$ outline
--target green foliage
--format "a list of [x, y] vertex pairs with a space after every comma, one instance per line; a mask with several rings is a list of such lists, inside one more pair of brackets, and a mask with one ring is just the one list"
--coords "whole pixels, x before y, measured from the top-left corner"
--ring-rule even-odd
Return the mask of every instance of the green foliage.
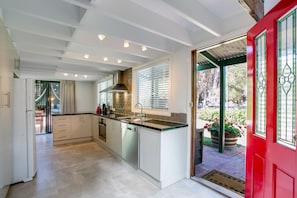
[[[243, 133], [243, 131], [239, 125], [238, 127], [238, 125], [228, 121], [225, 121], [225, 134], [226, 134], [237, 137], [241, 137]], [[213, 121], [212, 121], [204, 127], [206, 128], [212, 133], [216, 133], [216, 136], [219, 131], [220, 126], [219, 125], [219, 120], [217, 119]]]
[[240, 65], [228, 66], [227, 78], [228, 84], [227, 82], [228, 90], [228, 101], [231, 101], [236, 104], [241, 104], [243, 103], [245, 99], [243, 98], [241, 98], [245, 95], [246, 83], [246, 66], [247, 65], [244, 64]]
[[[235, 109], [226, 109], [225, 115], [225, 119], [233, 123], [235, 123], [239, 125], [245, 125], [246, 117], [246, 109], [237, 109], [233, 108]], [[199, 118], [206, 121], [212, 121], [218, 119], [219, 119], [219, 109], [217, 108], [201, 108], [203, 109], [199, 109], [198, 112], [200, 114]]]

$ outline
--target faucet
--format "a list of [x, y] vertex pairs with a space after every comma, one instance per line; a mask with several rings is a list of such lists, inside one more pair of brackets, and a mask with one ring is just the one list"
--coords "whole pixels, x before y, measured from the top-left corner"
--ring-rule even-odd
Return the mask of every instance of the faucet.
[[143, 110], [143, 105], [142, 104], [138, 102], [138, 103], [135, 104], [135, 107], [140, 106], [141, 110], [141, 112], [140, 117], [144, 117]]

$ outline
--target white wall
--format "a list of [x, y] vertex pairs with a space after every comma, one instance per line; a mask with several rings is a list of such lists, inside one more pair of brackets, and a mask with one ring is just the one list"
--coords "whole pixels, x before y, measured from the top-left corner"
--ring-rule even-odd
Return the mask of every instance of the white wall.
[[190, 177], [191, 157], [191, 108], [188, 103], [192, 102], [191, 100], [191, 78], [192, 74], [191, 69], [191, 48], [185, 48], [172, 55], [172, 60], [171, 67], [172, 65], [171, 94], [171, 111], [175, 113], [187, 113], [187, 124], [189, 125], [187, 129], [187, 169], [185, 174], [188, 178]]
[[9, 188], [6, 186], [12, 182], [13, 169], [12, 171], [13, 163], [13, 136], [12, 129], [13, 125], [12, 118], [12, 94], [12, 67], [14, 64], [14, 59], [17, 55], [16, 51], [13, 45], [4, 25], [0, 18], [0, 98], [8, 98], [7, 96], [5, 97], [4, 93], [9, 93], [11, 97], [10, 98], [9, 106], [8, 103], [3, 100], [0, 100], [0, 127], [1, 125], [0, 134], [0, 197], [6, 194], [6, 190]]
[[76, 111], [79, 112], [95, 112], [96, 110], [94, 107], [94, 99], [95, 101], [94, 94], [94, 87], [93, 82], [81, 81], [76, 81], [75, 85], [76, 99]]
[[172, 55], [171, 70], [171, 98], [170, 102], [171, 112], [178, 113], [187, 113], [189, 107], [189, 103], [191, 99], [191, 95], [188, 93], [191, 93], [191, 52], [189, 48], [185, 48]]

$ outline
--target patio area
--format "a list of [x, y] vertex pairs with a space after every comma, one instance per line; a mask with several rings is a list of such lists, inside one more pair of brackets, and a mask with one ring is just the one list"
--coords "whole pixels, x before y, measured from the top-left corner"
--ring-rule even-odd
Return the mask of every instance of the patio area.
[[203, 159], [202, 163], [195, 166], [195, 177], [199, 177], [199, 178], [203, 175], [214, 169], [225, 173], [235, 177], [244, 181], [245, 179], [245, 149], [246, 147], [242, 145], [239, 145], [235, 148], [229, 150], [225, 149], [224, 153], [220, 153], [218, 152], [218, 148], [216, 148], [209, 146], [204, 145], [203, 148]]

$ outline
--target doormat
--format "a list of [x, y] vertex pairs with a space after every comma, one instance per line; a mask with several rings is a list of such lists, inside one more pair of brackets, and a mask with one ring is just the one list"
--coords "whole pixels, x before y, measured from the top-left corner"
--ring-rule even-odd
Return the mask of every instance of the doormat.
[[202, 178], [228, 189], [238, 194], [243, 195], [244, 195], [245, 183], [243, 180], [239, 179], [229, 175], [216, 170], [213, 170], [202, 176], [200, 177]]

